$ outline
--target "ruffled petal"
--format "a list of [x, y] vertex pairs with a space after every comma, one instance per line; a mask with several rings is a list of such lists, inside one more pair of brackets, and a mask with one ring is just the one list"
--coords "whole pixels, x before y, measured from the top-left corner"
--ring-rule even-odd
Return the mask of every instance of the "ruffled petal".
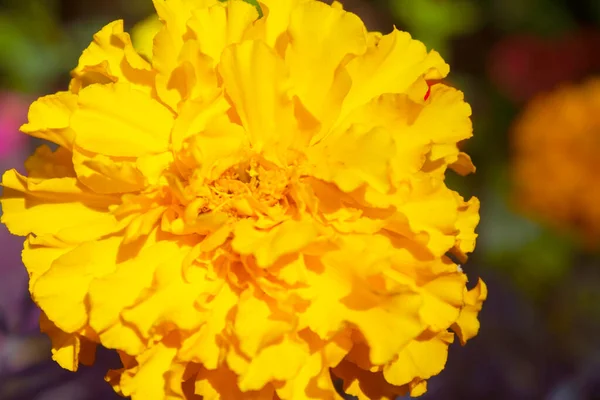
[[291, 12], [300, 4], [307, 2], [307, 0], [260, 0], [261, 7], [263, 11], [265, 23], [264, 41], [271, 47], [275, 47], [282, 34], [286, 31], [290, 23]]
[[77, 133], [75, 140], [75, 144], [85, 150], [110, 156], [121, 157], [138, 157], [149, 154], [157, 154], [168, 150], [170, 133], [174, 119], [172, 114], [159, 103], [127, 84], [118, 83], [106, 85], [94, 85], [87, 87], [80, 92], [78, 100], [79, 107], [72, 117], [71, 126]]
[[191, 17], [193, 9], [201, 9], [219, 4], [218, 0], [204, 0], [200, 1], [180, 0], [153, 0], [159, 19], [162, 23], [162, 27], [154, 38], [152, 65], [156, 73], [155, 87], [160, 100], [173, 110], [177, 110], [182, 97], [182, 85], [186, 85], [180, 73], [174, 73], [180, 64], [179, 57], [185, 42], [183, 37], [188, 31], [187, 24]]
[[478, 236], [474, 231], [480, 220], [479, 213], [480, 204], [478, 199], [473, 197], [459, 208], [459, 213], [458, 220], [456, 225], [459, 231], [457, 238], [456, 248], [462, 257], [466, 257], [466, 254], [472, 252], [475, 247], [476, 240]]
[[420, 42], [412, 39], [410, 34], [393, 29], [393, 32], [380, 38], [376, 46], [371, 47], [363, 56], [356, 58], [348, 63], [347, 68], [353, 83], [352, 88], [345, 99], [341, 116], [346, 116], [356, 108], [385, 93], [405, 93], [419, 78], [440, 79], [448, 74], [449, 68], [437, 52], [433, 51], [427, 53], [425, 46]]
[[293, 83], [292, 93], [297, 95], [307, 110], [321, 122], [323, 133], [334, 122], [344, 97], [348, 92], [352, 83], [347, 73], [343, 68], [345, 63], [352, 57], [362, 54], [367, 50], [366, 37], [366, 30], [361, 20], [354, 14], [332, 7], [320, 2], [306, 2], [293, 9], [288, 29], [289, 43], [285, 53], [285, 61], [288, 66]]
[[370, 359], [373, 364], [383, 364], [391, 360], [398, 351], [425, 329], [420, 321], [419, 310], [423, 301], [416, 291], [410, 279], [397, 274], [391, 278], [386, 278], [391, 272], [390, 259], [386, 260], [385, 246], [378, 242], [382, 238], [362, 236], [346, 238], [351, 246], [345, 246], [343, 251], [330, 252], [322, 257], [322, 262], [311, 258], [309, 268], [308, 289], [298, 290], [302, 297], [310, 299], [310, 304], [304, 312], [300, 314], [300, 326], [306, 326], [323, 338], [327, 338], [348, 323], [356, 327], [364, 337], [370, 348]]
[[208, 299], [202, 302], [200, 306], [204, 313], [202, 320], [202, 326], [186, 338], [183, 342], [178, 355], [181, 360], [196, 362], [211, 370], [217, 369], [224, 357], [226, 351], [213, 344], [223, 342], [225, 337], [225, 330], [228, 325], [233, 323], [233, 318], [232, 314], [238, 301], [237, 295], [228, 284], [223, 284], [213, 291], [212, 299]]
[[195, 393], [200, 396], [205, 400], [236, 399], [263, 400], [272, 400], [274, 397], [274, 388], [270, 385], [258, 391], [248, 391], [242, 392], [239, 388], [237, 381], [238, 377], [234, 372], [225, 367], [221, 367], [215, 370], [210, 370], [201, 368], [196, 378], [195, 387]]
[[163, 400], [165, 389], [165, 375], [170, 367], [177, 350], [161, 342], [150, 348], [142, 354], [136, 357], [137, 365], [134, 367], [123, 372], [120, 381], [120, 387], [121, 391], [124, 396], [130, 396], [132, 400]]
[[12, 169], [3, 175], [2, 182], [4, 193], [1, 202], [3, 209], [2, 221], [13, 234], [23, 236], [30, 234], [36, 234], [39, 243], [49, 235], [66, 243], [80, 243], [86, 240], [91, 240], [116, 231], [119, 229], [116, 219], [105, 211], [109, 206], [116, 203], [117, 199], [110, 197], [87, 192], [83, 189], [74, 178], [57, 178], [36, 181], [36, 178], [25, 178]]
[[448, 355], [448, 346], [453, 342], [454, 334], [445, 331], [436, 335], [429, 332], [424, 333], [421, 337], [414, 340], [409, 344], [400, 352], [395, 360], [385, 367], [383, 371], [385, 379], [390, 383], [399, 386], [408, 384], [427, 379], [441, 372], [445, 365]]
[[251, 220], [246, 220], [238, 223], [234, 231], [234, 238], [232, 242], [233, 248], [242, 255], [253, 254], [256, 258], [257, 264], [261, 267], [267, 267], [273, 264], [276, 260], [285, 255], [295, 253], [306, 247], [317, 238], [318, 232], [314, 224], [308, 221], [302, 222], [289, 220], [268, 231], [262, 231], [255, 228]]
[[[292, 146], [294, 141], [301, 141], [302, 137], [297, 133], [297, 126], [294, 116], [293, 102], [286, 96], [287, 86], [287, 73], [284, 62], [270, 48], [260, 41], [246, 41], [240, 44], [230, 46], [223, 53], [219, 67], [220, 74], [223, 78], [223, 84], [226, 92], [233, 104], [254, 150], [258, 153], [271, 153], [266, 155], [274, 161], [283, 162], [281, 158], [286, 156], [280, 152]], [[261, 107], [254, 107], [259, 103]]]
[[333, 370], [333, 374], [343, 380], [343, 388], [344, 392], [350, 395], [358, 397], [359, 400], [369, 400], [373, 399], [388, 400], [393, 400], [407, 392], [404, 388], [399, 388], [387, 382], [384, 377], [382, 372], [378, 371], [372, 372], [368, 370], [364, 370], [353, 363], [348, 361], [344, 361]]
[[127, 82], [133, 85], [138, 90], [150, 93], [152, 89], [155, 74], [150, 65], [141, 55], [136, 52], [132, 44], [129, 34], [124, 32], [122, 19], [107, 25], [94, 36], [94, 40], [81, 56], [77, 67], [71, 72], [72, 78], [70, 88], [71, 92], [78, 93], [86, 86], [96, 83], [121, 82]]
[[97, 154], [91, 153], [76, 147], [73, 151], [73, 163], [79, 181], [88, 188], [97, 193], [122, 193], [138, 191], [144, 188], [145, 184], [144, 175], [137, 169], [135, 159], [125, 160], [118, 160], [102, 154]]
[[193, 11], [193, 16], [188, 22], [188, 26], [192, 35], [197, 41], [200, 52], [208, 56], [216, 63], [220, 61], [223, 50], [228, 46], [242, 41], [247, 31], [258, 17], [257, 8], [245, 1], [235, 0], [231, 0], [226, 2], [218, 4], [209, 8], [200, 8]]
[[70, 127], [70, 119], [73, 113], [77, 108], [77, 96], [68, 92], [60, 92], [56, 94], [42, 97], [33, 103], [30, 107], [28, 117], [28, 123], [21, 127], [21, 131], [31, 136], [47, 140], [65, 148], [71, 149], [75, 134]]
[[[157, 232], [153, 231], [144, 241], [141, 250], [134, 244], [121, 246], [112, 272], [101, 277], [94, 279], [89, 288], [90, 318], [90, 326], [99, 333], [100, 342], [106, 347], [119, 349], [131, 354], [140, 354], [151, 337], [161, 337], [167, 334], [168, 330], [162, 328], [175, 324], [186, 330], [187, 324], [199, 322], [199, 315], [194, 313], [193, 301], [195, 292], [187, 290], [193, 285], [187, 285], [181, 281], [181, 272], [171, 268], [170, 261], [183, 259], [191, 247], [184, 242], [173, 240], [158, 241], [156, 236]], [[182, 301], [183, 297], [190, 298], [188, 310], [194, 315], [176, 313], [168, 301]], [[172, 283], [168, 284], [162, 279], [171, 279]], [[198, 291], [198, 285], [193, 288]], [[126, 284], [132, 280], [136, 282]]]
[[[82, 352], [90, 353], [87, 345], [82, 346], [82, 340], [80, 336], [76, 334], [64, 332], [48, 319], [48, 318], [43, 312], [40, 317], [40, 328], [41, 332], [46, 333], [51, 338], [52, 346], [52, 359], [64, 369], [75, 372], [79, 367], [80, 359], [87, 357]], [[89, 353], [87, 356], [89, 358]]]
[[331, 376], [330, 367], [337, 366], [344, 357], [350, 350], [352, 343], [349, 334], [343, 333], [328, 342], [324, 342], [319, 339], [313, 334], [307, 334], [302, 336], [309, 346], [311, 352], [307, 354], [308, 358], [294, 377], [287, 380], [283, 387], [277, 389], [277, 393], [281, 399], [287, 399], [304, 398], [308, 400], [316, 400], [341, 399], [337, 393], [332, 381]]
[[462, 345], [463, 345], [470, 339], [477, 335], [480, 325], [479, 321], [477, 318], [479, 311], [481, 311], [483, 302], [487, 299], [487, 287], [484, 282], [480, 279], [477, 284], [472, 290], [466, 291], [464, 300], [465, 304], [461, 311], [460, 315], [456, 322], [452, 327], [459, 337]]
[[312, 175], [325, 181], [335, 183], [338, 188], [344, 192], [351, 192], [365, 185], [381, 193], [387, 193], [391, 185], [390, 177], [392, 160], [395, 154], [395, 148], [393, 139], [389, 131], [378, 129], [365, 129], [361, 126], [352, 126], [348, 131], [330, 135], [317, 145], [313, 146], [308, 152], [308, 157], [312, 167], [311, 171]]
[[46, 314], [50, 320], [62, 330], [68, 333], [72, 333], [81, 329], [88, 323], [89, 314], [87, 295], [91, 283], [94, 279], [110, 273], [115, 269], [115, 262], [120, 242], [118, 236], [106, 239], [84, 243], [54, 260], [51, 266], [36, 282], [32, 291], [34, 300]]
[[152, 60], [153, 52], [153, 46], [154, 38], [163, 26], [157, 15], [152, 15], [134, 26], [131, 36], [132, 44], [137, 52], [148, 60]]
[[[285, 334], [293, 330], [293, 318], [277, 318], [276, 316], [280, 310], [270, 299], [257, 298], [257, 295], [248, 290], [240, 296], [234, 325], [239, 344], [239, 348], [245, 355], [251, 359], [255, 358], [260, 352], [270, 345], [281, 340]], [[255, 323], [257, 318], [265, 322], [259, 325]], [[263, 386], [253, 388], [256, 389]]]

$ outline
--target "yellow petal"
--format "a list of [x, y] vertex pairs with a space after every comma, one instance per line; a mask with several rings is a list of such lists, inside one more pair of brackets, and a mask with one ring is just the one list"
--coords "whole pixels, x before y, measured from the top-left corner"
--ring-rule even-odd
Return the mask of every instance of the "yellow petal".
[[187, 23], [192, 14], [192, 10], [208, 8], [213, 6], [219, 4], [219, 0], [153, 0], [153, 3], [159, 18], [169, 29], [173, 33], [175, 37], [181, 38], [187, 32]]
[[136, 160], [116, 160], [102, 154], [97, 154], [91, 153], [76, 147], [73, 151], [73, 161], [75, 170], [79, 181], [87, 187], [97, 193], [123, 193], [137, 191], [143, 189], [145, 182], [143, 174], [136, 167]]
[[205, 286], [201, 284], [191, 284], [184, 281], [181, 267], [183, 260], [192, 247], [182, 242], [178, 251], [170, 257], [168, 261], [157, 265], [154, 276], [152, 292], [147, 294], [145, 299], [121, 313], [123, 321], [134, 326], [145, 340], [156, 334], [160, 334], [163, 326], [169, 329], [176, 327], [183, 331], [190, 331], [198, 328], [201, 324], [202, 312], [195, 307], [196, 299], [204, 293]]
[[195, 378], [195, 371], [186, 363], [176, 363], [176, 358], [175, 358], [169, 369], [165, 374], [165, 400], [184, 400], [193, 398], [194, 394], [193, 386], [187, 383]]
[[367, 131], [371, 129], [383, 129], [394, 141], [393, 148], [395, 148], [394, 156], [390, 163], [395, 182], [395, 186], [399, 186], [421, 169], [426, 159], [426, 155], [430, 148], [430, 135], [433, 133], [425, 129], [416, 130], [414, 121], [418, 118], [424, 107], [410, 99], [406, 94], [387, 94], [378, 97], [359, 107], [339, 122], [331, 135], [337, 135], [355, 126], [361, 127], [361, 131]]
[[309, 150], [308, 155], [314, 176], [325, 181], [335, 183], [340, 190], [347, 193], [366, 185], [382, 193], [387, 193], [390, 188], [391, 161], [395, 154], [394, 142], [389, 132], [382, 129], [362, 129], [363, 127], [355, 126], [344, 132], [329, 136]]
[[[223, 53], [219, 68], [225, 90], [233, 103], [253, 147], [257, 153], [267, 152], [273, 152], [273, 147], [289, 148], [289, 144], [294, 140], [302, 140], [296, 132], [297, 128], [293, 112], [293, 105], [286, 95], [287, 75], [284, 63], [273, 51], [262, 42], [258, 41], [246, 41], [239, 44], [228, 47]], [[279, 161], [280, 154], [274, 153], [275, 161]]]
[[200, 396], [204, 400], [238, 399], [259, 400], [272, 400], [274, 397], [274, 388], [270, 385], [265, 387], [259, 391], [250, 391], [242, 392], [238, 385], [238, 376], [226, 367], [222, 366], [214, 370], [209, 370], [203, 367], [200, 370], [197, 376], [195, 384], [195, 394]]
[[103, 276], [115, 270], [115, 262], [120, 241], [117, 237], [82, 244], [56, 259], [52, 264], [51, 268], [39, 278], [33, 288], [33, 299], [48, 316], [58, 327], [66, 332], [71, 333], [81, 329], [88, 322], [88, 309], [86, 305], [86, 298], [90, 283], [95, 278]]
[[25, 163], [25, 168], [28, 174], [29, 178], [40, 179], [65, 178], [72, 178], [76, 177], [72, 160], [72, 153], [64, 147], [60, 147], [53, 151], [46, 145], [42, 145], [35, 150], [34, 154], [27, 159]]
[[[413, 129], [425, 133], [430, 139], [433, 144], [431, 151], [430, 160], [435, 161], [443, 157], [447, 158], [447, 162], [451, 163], [456, 161], [459, 152], [455, 144], [472, 136], [471, 109], [469, 105], [464, 102], [464, 96], [461, 92], [442, 84], [436, 84], [431, 87], [427, 106], [422, 109], [414, 123]], [[450, 145], [450, 151], [444, 148]]]
[[77, 334], [67, 333], [58, 328], [54, 323], [50, 321], [46, 315], [42, 312], [40, 316], [40, 330], [45, 333], [50, 337], [52, 344], [52, 359], [58, 363], [64, 369], [74, 372], [78, 370], [79, 364], [79, 358], [81, 347], [81, 339]]
[[412, 269], [407, 266], [402, 273], [413, 275], [415, 280], [420, 285], [423, 302], [420, 313], [423, 322], [431, 331], [436, 332], [445, 331], [455, 322], [459, 315], [463, 302], [463, 291], [466, 284], [466, 275], [459, 272], [456, 265], [449, 261], [433, 261], [423, 265], [417, 265]]
[[73, 113], [77, 107], [77, 96], [68, 92], [60, 92], [56, 94], [42, 97], [34, 102], [29, 109], [28, 119], [28, 123], [21, 127], [21, 131], [32, 136], [50, 141], [70, 150], [74, 139], [74, 133], [70, 126], [70, 120]]
[[[308, 347], [290, 339], [284, 339], [279, 342], [263, 349], [256, 357], [252, 358], [248, 370], [240, 377], [239, 386], [242, 391], [253, 390], [258, 390], [264, 387], [267, 382], [274, 381], [286, 381], [295, 377], [302, 366], [308, 360]], [[285, 362], [280, 361], [285, 358]]]
[[213, 60], [201, 52], [198, 42], [193, 40], [187, 40], [183, 45], [179, 55], [177, 65], [172, 71], [167, 89], [171, 90], [176, 90], [180, 100], [185, 100], [192, 99], [198, 101], [209, 101], [222, 92], [218, 86], [218, 80], [215, 68], [215, 64]]
[[419, 188], [415, 184], [414, 198], [399, 208], [400, 212], [407, 216], [411, 229], [415, 233], [425, 233], [427, 237], [422, 241], [427, 244], [427, 248], [435, 255], [439, 257], [441, 256], [453, 247], [456, 240], [456, 224], [458, 217], [458, 207], [460, 204], [457, 200], [454, 192], [447, 188], [442, 180], [431, 179], [423, 182]]
[[467, 202], [459, 208], [458, 220], [456, 225], [459, 232], [457, 236], [457, 242], [456, 246], [458, 250], [463, 256], [473, 251], [475, 247], [476, 240], [478, 236], [474, 231], [480, 220], [479, 213], [480, 204], [477, 198], [473, 197]]
[[228, 169], [244, 161], [250, 147], [244, 131], [239, 125], [231, 123], [227, 118], [218, 118], [207, 125], [204, 131], [196, 135], [189, 140], [189, 148], [197, 165], [195, 172], [197, 176], [209, 181], [217, 179]]
[[429, 79], [439, 79], [447, 75], [449, 69], [437, 52], [433, 51], [428, 54], [425, 47], [421, 42], [412, 39], [408, 33], [395, 30], [391, 33], [384, 36], [379, 40], [377, 45], [370, 48], [363, 56], [356, 58], [348, 63], [347, 68], [353, 83], [352, 87], [344, 102], [342, 116], [346, 116], [359, 106], [366, 103], [384, 93], [405, 93], [416, 80], [427, 75]]
[[130, 396], [132, 400], [164, 400], [165, 384], [165, 374], [170, 368], [173, 359], [177, 351], [175, 348], [165, 346], [163, 343], [158, 343], [136, 358], [139, 366], [134, 367], [133, 371], [127, 371], [123, 374], [120, 385], [123, 395]]
[[[278, 309], [276, 304], [268, 304], [265, 299], [258, 299], [251, 290], [247, 290], [240, 296], [234, 328], [240, 344], [240, 348], [248, 357], [253, 358], [264, 348], [281, 338], [283, 334], [292, 330], [292, 321], [274, 317], [277, 313]], [[264, 321], [260, 324], [256, 324], [257, 320]], [[256, 389], [262, 387], [253, 387]]]
[[164, 25], [156, 35], [154, 39], [154, 45], [153, 66], [157, 72], [155, 83], [156, 91], [159, 99], [173, 111], [177, 111], [180, 102], [182, 98], [181, 88], [186, 82], [180, 82], [180, 79], [185, 79], [185, 75], [176, 79], [172, 79], [172, 73], [178, 65], [178, 58], [183, 42], [181, 38], [175, 39], [168, 27]]
[[227, 169], [245, 160], [249, 147], [248, 138], [243, 128], [237, 124], [233, 123], [223, 115], [230, 107], [224, 97], [220, 96], [210, 103], [206, 103], [193, 101], [187, 102], [183, 105], [172, 132], [171, 138], [174, 149], [178, 151], [178, 158], [199, 181], [199, 185], [204, 185], [205, 178], [211, 181], [218, 178]]
[[124, 83], [128, 82], [140, 90], [149, 94], [153, 85], [154, 75], [150, 64], [134, 50], [129, 34], [123, 32], [123, 20], [118, 20], [107, 25], [94, 36], [94, 40], [81, 56], [78, 65], [72, 72], [71, 91], [78, 93], [82, 88], [95, 83], [119, 82]]
[[379, 277], [391, 267], [390, 261], [386, 261], [386, 255], [372, 251], [370, 244], [378, 245], [368, 237], [362, 236], [364, 245], [360, 245], [357, 236], [354, 247], [346, 247], [342, 250], [329, 253], [323, 256], [320, 264], [313, 260], [309, 270], [308, 279], [309, 288], [298, 291], [302, 297], [311, 299], [310, 306], [299, 315], [301, 326], [306, 326], [323, 338], [327, 338], [347, 323], [351, 323], [361, 332], [370, 348], [370, 359], [373, 364], [382, 364], [391, 360], [398, 351], [423, 331], [424, 327], [420, 319], [419, 311], [423, 301], [411, 286], [411, 280], [406, 276], [403, 281], [399, 281], [402, 277], [397, 277], [392, 289], [381, 287], [370, 287], [367, 278]]
[[29, 289], [31, 293], [36, 282], [51, 266], [54, 261], [60, 257], [73, 249], [73, 247], [55, 247], [41, 246], [31, 243], [31, 239], [26, 239], [24, 245], [22, 256], [23, 263], [27, 270], [29, 277]]
[[154, 38], [153, 55], [152, 62], [157, 74], [155, 83], [158, 96], [172, 110], [176, 111], [182, 98], [181, 87], [187, 83], [180, 80], [185, 79], [185, 75], [177, 74], [173, 75], [173, 71], [180, 65], [179, 58], [184, 42], [184, 36], [188, 30], [187, 24], [192, 15], [192, 10], [205, 8], [217, 4], [219, 0], [153, 0], [159, 18], [164, 24]]
[[350, 79], [342, 68], [342, 62], [353, 56], [366, 52], [366, 30], [360, 18], [355, 15], [317, 1], [312, 1], [297, 6], [292, 12], [288, 31], [290, 44], [285, 53], [285, 61], [289, 68], [293, 86], [293, 93], [299, 96], [300, 100], [313, 115], [327, 127], [336, 117], [343, 100], [351, 85]]
[[172, 151], [162, 153], [142, 156], [136, 159], [136, 169], [141, 172], [145, 179], [146, 186], [152, 186], [157, 185], [164, 172], [168, 170], [173, 165], [174, 159]]
[[133, 307], [143, 301], [143, 291], [147, 291], [149, 297], [151, 293], [152, 284], [157, 268], [168, 264], [181, 254], [178, 241], [165, 240], [157, 241], [157, 231], [153, 231], [146, 239], [141, 249], [133, 245], [121, 246], [120, 255], [121, 262], [114, 261], [114, 271], [101, 277], [95, 278], [89, 287], [90, 317], [89, 323], [92, 328], [99, 333], [101, 343], [106, 347], [120, 349], [130, 354], [139, 354], [143, 349], [145, 343], [140, 331], [130, 323], [124, 323], [121, 315], [125, 310]]
[[487, 287], [484, 282], [480, 279], [475, 288], [472, 289], [465, 294], [465, 304], [456, 323], [452, 327], [459, 337], [462, 345], [463, 345], [470, 339], [477, 335], [479, 330], [480, 324], [477, 318], [478, 314], [482, 307], [483, 302], [487, 299]]
[[220, 117], [228, 111], [231, 107], [223, 95], [213, 97], [212, 101], [189, 101], [182, 105], [180, 109], [171, 134], [171, 140], [174, 150], [178, 152], [182, 150], [184, 142], [191, 137], [204, 131], [209, 124]]
[[475, 172], [476, 168], [475, 168], [469, 155], [463, 152], [459, 152], [458, 156], [457, 161], [449, 166], [458, 174], [463, 176]]
[[49, 235], [68, 243], [80, 243], [86, 240], [92, 240], [112, 232], [118, 229], [117, 222], [113, 216], [107, 212], [108, 206], [115, 203], [117, 199], [85, 192], [78, 184], [75, 178], [59, 178], [43, 180], [28, 179], [11, 170], [6, 172], [3, 177], [2, 184], [5, 188], [1, 202], [3, 209], [2, 221], [13, 234], [23, 236], [33, 233], [39, 238]]
[[292, 254], [301, 250], [317, 238], [318, 233], [315, 226], [312, 222], [286, 221], [269, 231], [260, 231], [255, 229], [251, 220], [241, 220], [236, 226], [232, 243], [233, 248], [241, 254], [253, 254], [256, 258], [258, 266], [262, 267], [266, 267], [273, 264], [277, 259], [286, 254]]
[[75, 144], [83, 149], [93, 153], [100, 153], [108, 156], [127, 157], [137, 157], [149, 154], [154, 154], [166, 151], [169, 147], [170, 132], [174, 119], [171, 113], [158, 102], [127, 84], [112, 84], [108, 85], [92, 85], [82, 90], [79, 95], [79, 107], [72, 117], [71, 126], [77, 132]]
[[388, 400], [393, 400], [406, 392], [403, 388], [399, 388], [388, 383], [383, 376], [383, 372], [373, 372], [362, 369], [353, 363], [348, 361], [342, 361], [342, 363], [332, 370], [334, 376], [341, 378], [344, 382], [343, 387], [344, 392], [353, 396], [357, 396], [359, 400], [369, 400], [373, 399]]
[[168, 209], [168, 206], [152, 206], [152, 207], [137, 215], [132, 216], [131, 220], [129, 220], [123, 235], [123, 244], [130, 244], [141, 238], [149, 235], [155, 228], [159, 226], [159, 222]]
[[228, 45], [238, 43], [243, 39], [246, 31], [258, 17], [258, 12], [254, 6], [244, 1], [236, 0], [231, 0], [226, 2], [218, 4], [209, 8], [200, 8], [193, 11], [193, 17], [188, 21], [188, 25], [191, 31], [198, 42], [199, 50], [204, 54], [210, 56], [215, 63], [220, 61], [222, 52]]
[[202, 302], [201, 306], [205, 311], [203, 319], [203, 325], [187, 338], [183, 342], [178, 354], [179, 358], [186, 361], [191, 361], [199, 363], [210, 369], [217, 369], [223, 358], [225, 350], [214, 344], [222, 341], [225, 334], [224, 332], [227, 326], [232, 323], [230, 316], [238, 300], [237, 294], [233, 292], [228, 284], [225, 284], [214, 294], [214, 298], [210, 301]]
[[277, 393], [281, 399], [291, 399], [300, 398], [310, 400], [320, 400], [337, 399], [337, 393], [333, 383], [330, 368], [336, 366], [344, 357], [348, 352], [352, 345], [349, 335], [342, 333], [339, 336], [327, 343], [314, 338], [314, 334], [308, 335], [303, 335], [303, 339], [307, 341], [311, 349], [311, 353], [296, 375], [291, 379], [286, 380], [284, 386], [277, 389]]
[[384, 368], [384, 376], [387, 381], [394, 385], [401, 386], [410, 383], [414, 378], [426, 379], [441, 372], [445, 365], [448, 355], [448, 345], [453, 342], [454, 334], [447, 332], [443, 332], [434, 337], [426, 337], [422, 340], [416, 339], [409, 344], [400, 352], [395, 360]]
[[297, 5], [308, 1], [306, 0], [260, 0], [261, 7], [265, 16], [265, 41], [270, 47], [275, 47], [276, 43], [280, 37], [287, 29], [289, 25], [291, 13]]
[[136, 24], [132, 30], [131, 39], [132, 39], [132, 43], [137, 52], [148, 60], [152, 60], [153, 52], [153, 43], [155, 35], [159, 32], [162, 27], [162, 24], [157, 15], [153, 14], [142, 21]]

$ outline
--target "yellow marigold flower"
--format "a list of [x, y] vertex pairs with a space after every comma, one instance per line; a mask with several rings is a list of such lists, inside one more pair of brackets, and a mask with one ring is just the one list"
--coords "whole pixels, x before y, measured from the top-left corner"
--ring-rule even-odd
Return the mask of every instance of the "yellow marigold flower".
[[532, 100], [515, 124], [513, 132], [513, 171], [516, 201], [523, 210], [558, 228], [565, 228], [580, 235], [588, 243], [597, 245], [600, 235], [600, 190], [598, 174], [600, 163], [598, 156], [600, 149], [600, 80], [594, 79], [581, 84], [561, 87], [552, 92], [541, 95]]
[[190, 399], [197, 395], [205, 399], [338, 399], [332, 381], [342, 379], [346, 391], [363, 399], [392, 399], [400, 393], [423, 394], [427, 379], [443, 370], [454, 331], [463, 343], [478, 332], [477, 314], [487, 293], [483, 282], [468, 292], [466, 276], [448, 255], [464, 260], [475, 244], [479, 205], [476, 198], [466, 201], [443, 183], [448, 166], [463, 174], [474, 170], [469, 157], [458, 150], [457, 143], [471, 136], [470, 108], [459, 91], [437, 82], [449, 72], [442, 58], [397, 29], [386, 35], [367, 31], [358, 16], [314, 0], [262, 0], [260, 19], [257, 8], [241, 0], [153, 0], [162, 26], [154, 37], [152, 54], [142, 58], [118, 20], [102, 29], [81, 56], [67, 91], [41, 98], [32, 104], [24, 133], [58, 144], [56, 151], [42, 145], [27, 162], [28, 177], [11, 170], [4, 174], [3, 221], [13, 234], [27, 236], [22, 257], [29, 272], [31, 296], [43, 311], [42, 328], [52, 338], [54, 359], [67, 370], [92, 361], [96, 344], [118, 351], [124, 368], [109, 372], [107, 379], [118, 392], [135, 400]]

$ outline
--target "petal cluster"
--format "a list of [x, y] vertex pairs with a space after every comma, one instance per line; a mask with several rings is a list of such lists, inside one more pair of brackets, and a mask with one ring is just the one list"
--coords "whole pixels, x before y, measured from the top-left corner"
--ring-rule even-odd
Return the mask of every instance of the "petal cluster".
[[478, 332], [477, 314], [487, 294], [483, 281], [467, 291], [467, 277], [453, 260], [464, 261], [475, 245], [479, 204], [475, 197], [467, 201], [444, 184], [448, 167], [463, 175], [475, 170], [469, 158], [456, 145], [471, 136], [470, 108], [460, 92], [439, 82], [449, 71], [440, 56], [398, 29], [386, 35], [367, 31], [359, 18], [341, 7], [311, 0], [262, 0], [261, 10], [241, 0], [153, 0], [160, 23], [139, 52], [118, 20], [99, 31], [73, 71], [69, 90], [41, 98], [32, 104], [23, 132], [58, 145], [40, 147], [26, 163], [27, 177], [13, 170], [4, 173], [3, 221], [14, 235], [27, 236], [22, 256], [29, 273], [31, 296], [43, 311], [42, 328], [52, 338], [54, 359], [68, 370], [92, 362], [96, 344], [118, 351], [124, 368], [108, 372], [107, 379], [118, 392], [135, 400], [190, 399], [340, 399], [333, 384], [341, 379], [344, 391], [361, 399], [392, 399], [401, 393], [424, 394], [427, 379], [442, 371], [455, 333], [463, 344]]
[[515, 124], [512, 137], [513, 147], [513, 172], [516, 200], [522, 209], [555, 227], [565, 229], [576, 234], [587, 244], [596, 247], [600, 236], [600, 179], [597, 172], [600, 168], [600, 159], [598, 155], [600, 148], [600, 80], [592, 79], [577, 85], [566, 85], [537, 97], [531, 101]]

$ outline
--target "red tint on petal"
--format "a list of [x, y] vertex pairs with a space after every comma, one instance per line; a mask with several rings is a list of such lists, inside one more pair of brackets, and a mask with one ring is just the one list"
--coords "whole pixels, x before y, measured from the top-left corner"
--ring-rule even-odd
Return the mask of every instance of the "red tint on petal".
[[428, 85], [428, 89], [424, 97], [424, 100], [427, 100], [429, 97], [431, 93], [431, 87], [436, 84], [443, 82], [440, 80], [430, 80], [426, 81], [427, 85]]

